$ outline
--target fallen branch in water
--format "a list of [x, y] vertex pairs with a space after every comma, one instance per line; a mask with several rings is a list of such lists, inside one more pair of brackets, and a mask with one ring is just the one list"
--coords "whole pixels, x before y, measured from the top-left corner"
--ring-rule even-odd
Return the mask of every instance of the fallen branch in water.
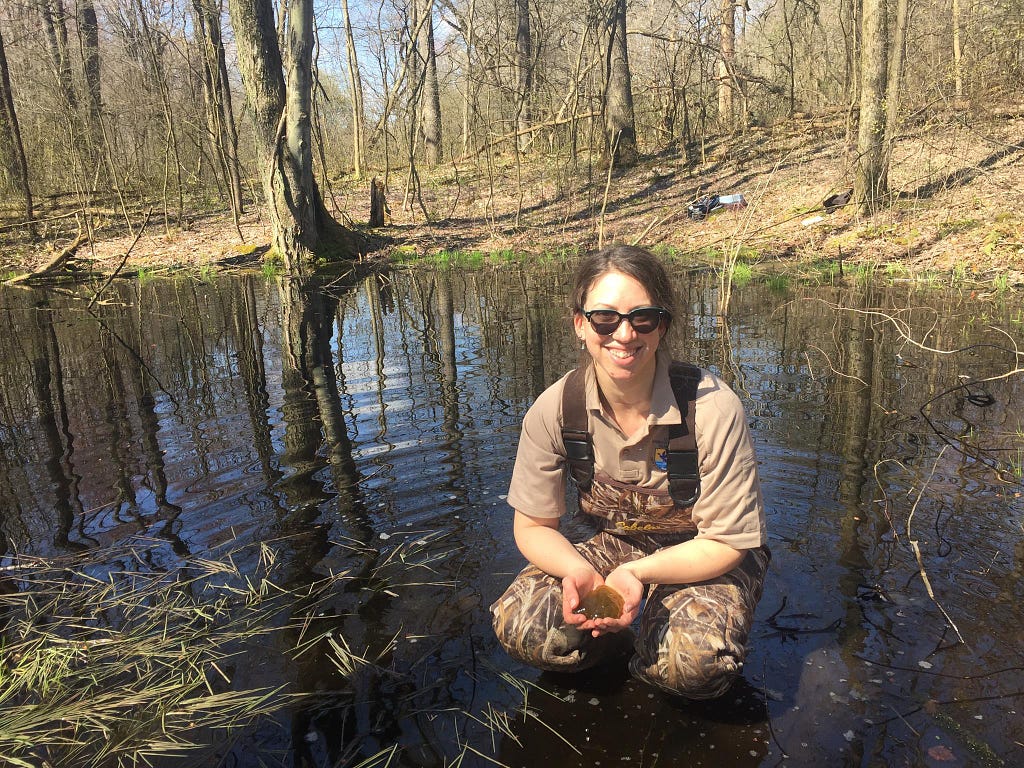
[[962, 644], [968, 645], [956, 624], [938, 601], [930, 583], [917, 540], [912, 537], [911, 526], [918, 505], [928, 484], [934, 475], [937, 466], [948, 446], [944, 445], [935, 460], [928, 478], [921, 487], [909, 514], [906, 525], [906, 533], [907, 539], [914, 553], [919, 568], [919, 572], [929, 597], [946, 619], [949, 624], [955, 631]]
[[92, 308], [100, 296], [113, 280], [120, 272], [126, 263], [130, 254], [146, 229], [152, 213], [152, 209], [147, 211], [143, 222], [133, 241], [125, 252], [121, 261], [97, 292], [93, 296], [89, 303], [88, 308]]

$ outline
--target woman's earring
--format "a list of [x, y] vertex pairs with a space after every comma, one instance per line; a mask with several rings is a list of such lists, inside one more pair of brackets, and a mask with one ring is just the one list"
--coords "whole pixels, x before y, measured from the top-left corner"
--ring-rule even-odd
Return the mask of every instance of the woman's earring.
[[581, 344], [580, 349], [581, 351], [586, 349], [586, 343], [585, 341], [581, 336], [580, 341]]

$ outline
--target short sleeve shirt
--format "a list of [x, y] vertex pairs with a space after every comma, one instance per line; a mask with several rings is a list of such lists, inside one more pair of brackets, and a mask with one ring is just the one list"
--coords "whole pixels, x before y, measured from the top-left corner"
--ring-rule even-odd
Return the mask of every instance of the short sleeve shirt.
[[[766, 543], [765, 513], [753, 443], [740, 399], [721, 379], [704, 370], [697, 392], [695, 423], [702, 493], [691, 511], [698, 538], [714, 539], [737, 549], [755, 548]], [[649, 419], [634, 435], [626, 437], [602, 407], [592, 365], [586, 373], [586, 406], [595, 455], [595, 473], [644, 489], [668, 490], [667, 472], [657, 466], [656, 456], [668, 446], [669, 426], [683, 422], [668, 376], [669, 356], [658, 355]], [[561, 433], [562, 421], [561, 401], [566, 377], [561, 378], [541, 393], [524, 418], [507, 501], [516, 510], [532, 517], [555, 518], [566, 512], [565, 491], [568, 472]]]

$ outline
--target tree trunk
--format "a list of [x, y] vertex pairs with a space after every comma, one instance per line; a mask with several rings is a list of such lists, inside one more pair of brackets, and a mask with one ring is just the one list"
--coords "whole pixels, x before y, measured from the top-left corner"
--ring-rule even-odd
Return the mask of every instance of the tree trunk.
[[476, 0], [469, 0], [469, 4], [465, 27], [465, 36], [466, 46], [464, 63], [466, 84], [462, 107], [462, 135], [461, 144], [463, 157], [468, 155], [471, 130], [471, 115], [476, 96], [479, 91], [473, 71], [473, 65], [476, 29]]
[[[287, 80], [283, 74], [272, 0], [228, 0], [248, 104], [252, 109], [264, 192], [271, 221], [273, 246], [292, 275], [302, 275], [309, 271], [314, 257], [323, 250], [324, 231], [329, 219], [314, 178], [311, 139], [313, 15], [312, 0], [288, 0], [288, 26], [285, 39], [289, 49]], [[348, 234], [339, 227], [339, 235]]]
[[97, 17], [93, 0], [79, 0], [79, 26], [82, 42], [83, 73], [85, 82], [89, 124], [88, 129], [90, 140], [95, 152], [98, 152], [101, 145], [103, 132], [100, 123], [102, 112], [99, 42]]
[[635, 164], [638, 158], [630, 72], [626, 35], [626, 0], [613, 0], [612, 14], [609, 20], [609, 28], [607, 58], [607, 69], [608, 77], [605, 96], [606, 161], [620, 168], [628, 168]]
[[423, 68], [421, 73], [423, 78], [420, 103], [420, 134], [424, 144], [425, 159], [428, 165], [437, 166], [442, 160], [442, 130], [433, 23], [432, 19], [433, 0], [416, 0], [421, 2], [419, 32], [417, 39], [417, 56]]
[[356, 179], [361, 178], [364, 170], [365, 142], [365, 114], [363, 104], [363, 90], [356, 48], [349, 13], [348, 0], [341, 0], [346, 39], [346, 48], [347, 60], [352, 96], [353, 142], [353, 171]]
[[237, 219], [244, 209], [238, 153], [238, 139], [231, 100], [230, 84], [228, 80], [219, 8], [213, 5], [212, 0], [193, 0], [193, 9], [197, 36], [200, 44], [203, 73], [203, 84], [209, 140], [212, 154], [218, 161], [228, 189], [233, 213]]
[[855, 173], [855, 197], [863, 212], [870, 215], [876, 211], [887, 194], [888, 170], [885, 164], [886, 156], [884, 149], [886, 118], [886, 94], [888, 39], [885, 0], [864, 0], [862, 14], [861, 91], [859, 124], [857, 148], [858, 152]]
[[735, 5], [734, 0], [722, 0], [721, 4], [720, 35], [720, 56], [718, 62], [718, 107], [720, 128], [725, 132], [732, 132], [735, 127], [735, 102], [733, 85], [735, 52]]
[[70, 118], [76, 116], [78, 101], [73, 82], [68, 51], [68, 38], [65, 11], [62, 0], [38, 0], [38, 6], [43, 22], [44, 32], [55, 82], [68, 110]]
[[895, 27], [892, 34], [891, 55], [889, 59], [886, 86], [886, 120], [883, 144], [883, 168], [888, 169], [897, 132], [905, 56], [908, 16], [908, 0], [896, 0]]
[[961, 17], [959, 0], [952, 0], [951, 16], [952, 34], [953, 71], [954, 79], [954, 95], [957, 100], [961, 99], [963, 95], [962, 48], [961, 33], [960, 28], [961, 24], [960, 15]]
[[518, 97], [517, 112], [517, 146], [520, 151], [526, 151], [531, 143], [531, 137], [527, 131], [532, 122], [532, 87], [533, 51], [530, 18], [529, 0], [515, 0], [516, 24], [516, 72]]
[[20, 188], [25, 201], [25, 216], [30, 228], [34, 230], [34, 220], [33, 203], [24, 148], [15, 109], [3, 37], [0, 28], [0, 138], [11, 150], [2, 154], [9, 159], [8, 171], [12, 179]]

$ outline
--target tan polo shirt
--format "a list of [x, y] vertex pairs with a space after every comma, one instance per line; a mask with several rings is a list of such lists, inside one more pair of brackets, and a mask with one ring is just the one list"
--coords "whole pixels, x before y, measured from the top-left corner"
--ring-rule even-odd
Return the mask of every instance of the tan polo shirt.
[[[705, 370], [697, 392], [695, 419], [702, 492], [691, 513], [698, 530], [697, 537], [718, 540], [736, 549], [754, 548], [766, 543], [765, 514], [753, 444], [740, 400], [722, 380]], [[627, 439], [601, 405], [592, 366], [586, 374], [586, 403], [595, 456], [595, 473], [644, 488], [668, 490], [667, 472], [655, 464], [656, 452], [668, 446], [668, 425], [682, 423], [668, 374], [669, 357], [659, 353], [649, 417], [646, 426]], [[561, 402], [566, 376], [543, 391], [524, 418], [508, 499], [513, 508], [532, 517], [557, 518], [565, 513], [565, 485], [568, 472], [561, 432], [562, 423]]]

